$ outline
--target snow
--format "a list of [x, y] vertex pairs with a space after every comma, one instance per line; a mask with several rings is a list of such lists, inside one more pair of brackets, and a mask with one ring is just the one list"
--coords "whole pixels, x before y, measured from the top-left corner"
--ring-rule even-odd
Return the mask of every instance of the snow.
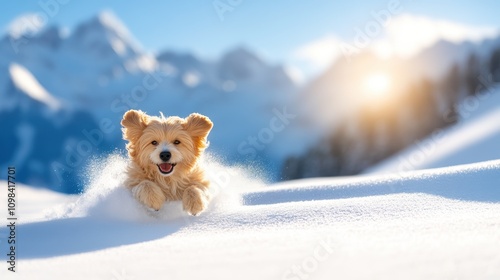
[[43, 87], [37, 80], [27, 69], [20, 65], [13, 62], [9, 67], [10, 75], [15, 86], [20, 89], [31, 98], [36, 100], [42, 103], [47, 105], [50, 109], [54, 110], [58, 110], [61, 106], [60, 101], [55, 98], [49, 93]]
[[[266, 186], [254, 178], [260, 178], [258, 171], [226, 166], [210, 156], [204, 161], [218, 191], [208, 210], [198, 217], [191, 217], [184, 214], [179, 203], [166, 204], [158, 213], [151, 213], [136, 202], [121, 184], [126, 159], [114, 154], [107, 159], [96, 162], [88, 174], [90, 187], [77, 199], [18, 185], [20, 219], [18, 227], [18, 265], [15, 277], [4, 268], [0, 272], [2, 279], [287, 279], [496, 279], [500, 276], [500, 160], [461, 166], [389, 175], [299, 180]], [[42, 217], [38, 214], [46, 207], [53, 208]], [[52, 206], [57, 202], [67, 202], [64, 206]], [[38, 216], [38, 220], [22, 218]]]
[[195, 87], [199, 84], [200, 80], [199, 74], [198, 76], [197, 73], [193, 72], [188, 72], [183, 75], [183, 83], [189, 87]]
[[[131, 37], [133, 37], [132, 36], [129, 31], [125, 25], [121, 20], [116, 17], [112, 11], [107, 10], [101, 12], [97, 15], [97, 19], [102, 25], [107, 27], [109, 30], [113, 30], [119, 35], [123, 38], [127, 38], [128, 40], [133, 41]], [[123, 51], [125, 47], [126, 46], [123, 46], [119, 48]], [[121, 40], [118, 40], [120, 44], [121, 44]]]
[[84, 24], [78, 26], [72, 35], [70, 44], [78, 45], [82, 48], [93, 49], [89, 47], [94, 47], [95, 51], [94, 54], [105, 57], [110, 47], [114, 53], [120, 57], [125, 57], [139, 54], [142, 50], [138, 42], [130, 33], [125, 25], [110, 11], [102, 11], [96, 16]]
[[459, 122], [455, 125], [449, 128], [437, 131], [422, 141], [418, 141], [413, 145], [379, 164], [366, 170], [365, 173], [369, 174], [376, 173], [390, 173], [450, 166], [485, 161], [489, 160], [500, 159], [500, 88], [493, 88], [477, 96], [468, 97], [463, 103], [457, 106], [460, 118]]
[[45, 22], [40, 14], [36, 13], [26, 13], [16, 18], [10, 22], [7, 28], [6, 32], [10, 37], [14, 39], [18, 39], [22, 37], [31, 37], [35, 35], [43, 29], [45, 25]]
[[[18, 183], [16, 183], [16, 188], [18, 197], [21, 196], [19, 206], [18, 204], [17, 213], [18, 219], [23, 223], [40, 221], [46, 219], [46, 214], [54, 207], [62, 206], [75, 200], [77, 196], [63, 194], [42, 188], [38, 188]], [[0, 198], [2, 202], [2, 207], [0, 210], [1, 217], [7, 217], [7, 207], [3, 207], [6, 200], [7, 202], [7, 192], [2, 191], [0, 194]], [[0, 186], [7, 186], [7, 181], [0, 180]]]

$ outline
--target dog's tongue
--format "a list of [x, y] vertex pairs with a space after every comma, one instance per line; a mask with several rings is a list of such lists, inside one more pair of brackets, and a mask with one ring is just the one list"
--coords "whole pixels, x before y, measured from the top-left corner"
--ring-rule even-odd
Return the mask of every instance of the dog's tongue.
[[168, 163], [161, 163], [163, 164], [159, 164], [159, 166], [162, 172], [163, 172], [167, 173], [171, 171], [173, 167], [172, 164]]

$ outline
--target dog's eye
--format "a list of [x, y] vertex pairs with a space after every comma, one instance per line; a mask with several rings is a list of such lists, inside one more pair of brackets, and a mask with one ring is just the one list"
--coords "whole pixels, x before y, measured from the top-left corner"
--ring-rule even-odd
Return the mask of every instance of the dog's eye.
[[181, 143], [179, 140], [176, 140], [172, 143], [176, 145], [177, 145]]
[[155, 146], [159, 144], [158, 143], [157, 141], [152, 141], [151, 144]]

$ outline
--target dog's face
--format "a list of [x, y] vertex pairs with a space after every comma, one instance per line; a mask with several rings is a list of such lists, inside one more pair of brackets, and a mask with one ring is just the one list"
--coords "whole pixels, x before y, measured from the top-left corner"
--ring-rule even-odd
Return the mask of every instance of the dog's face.
[[207, 145], [206, 138], [213, 125], [209, 118], [199, 114], [194, 113], [184, 119], [177, 117], [152, 117], [147, 115], [141, 111], [130, 110], [124, 114], [122, 121], [124, 139], [130, 141], [127, 145], [127, 149], [131, 158], [140, 166], [149, 173], [156, 173], [162, 176], [170, 176], [179, 175], [192, 169], [195, 165], [199, 157]]

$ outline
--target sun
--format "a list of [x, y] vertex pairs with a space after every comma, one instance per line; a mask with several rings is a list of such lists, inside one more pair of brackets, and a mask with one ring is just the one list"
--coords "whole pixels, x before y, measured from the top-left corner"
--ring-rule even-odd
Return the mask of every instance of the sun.
[[363, 92], [366, 97], [377, 98], [381, 98], [388, 94], [390, 90], [391, 86], [391, 79], [387, 74], [383, 73], [373, 73], [366, 77], [363, 83]]

